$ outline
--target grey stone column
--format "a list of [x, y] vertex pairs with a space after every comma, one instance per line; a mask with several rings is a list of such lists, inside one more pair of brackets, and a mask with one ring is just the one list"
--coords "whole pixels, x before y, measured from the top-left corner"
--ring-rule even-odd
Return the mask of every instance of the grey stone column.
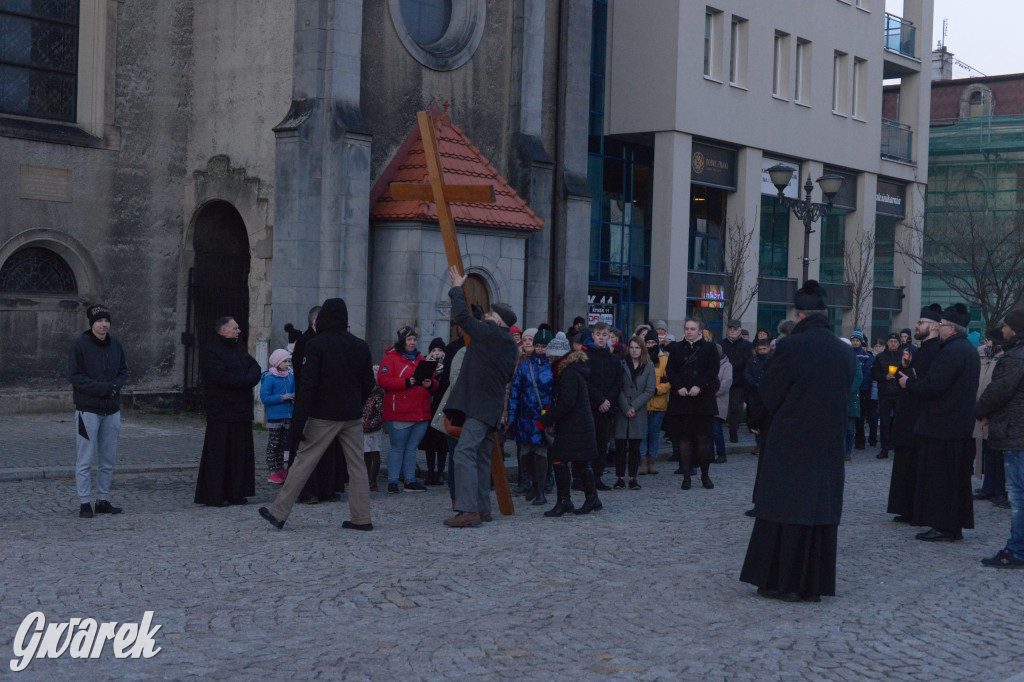
[[274, 339], [281, 337], [284, 322], [303, 325], [308, 308], [332, 296], [346, 299], [353, 333], [365, 334], [367, 299], [368, 230], [371, 134], [359, 112], [362, 11], [362, 0], [296, 0], [293, 90], [291, 106], [286, 118], [274, 129], [277, 136], [276, 148], [272, 310]]

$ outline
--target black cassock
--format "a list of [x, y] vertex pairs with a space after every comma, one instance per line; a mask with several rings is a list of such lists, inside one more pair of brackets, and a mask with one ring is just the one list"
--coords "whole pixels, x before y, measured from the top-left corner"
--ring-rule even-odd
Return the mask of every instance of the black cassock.
[[848, 401], [856, 370], [853, 350], [834, 337], [824, 316], [817, 315], [804, 318], [794, 327], [793, 334], [778, 343], [761, 383], [761, 395], [766, 407], [773, 415], [761, 456], [754, 501], [756, 520], [740, 577], [742, 581], [778, 592], [835, 595], [836, 533], [841, 516], [845, 470], [844, 459]]

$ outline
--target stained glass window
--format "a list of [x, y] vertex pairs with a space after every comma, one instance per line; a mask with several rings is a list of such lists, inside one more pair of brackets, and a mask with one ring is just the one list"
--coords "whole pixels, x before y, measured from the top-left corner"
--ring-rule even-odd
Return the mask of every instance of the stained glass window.
[[77, 294], [77, 285], [74, 274], [68, 264], [54, 252], [42, 247], [28, 247], [15, 252], [0, 268], [0, 293], [22, 293]]
[[76, 121], [79, 24], [79, 0], [0, 0], [0, 113], [4, 113], [62, 121]]

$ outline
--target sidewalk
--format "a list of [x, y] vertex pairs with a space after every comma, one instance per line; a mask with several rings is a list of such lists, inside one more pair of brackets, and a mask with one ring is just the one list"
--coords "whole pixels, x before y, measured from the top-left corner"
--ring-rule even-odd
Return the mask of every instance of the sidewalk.
[[[198, 468], [204, 440], [205, 420], [203, 416], [184, 412], [147, 412], [123, 410], [122, 415], [122, 428], [119, 441], [116, 474], [187, 471]], [[0, 481], [73, 477], [75, 472], [75, 428], [73, 411], [60, 413], [0, 416], [0, 433], [4, 434], [4, 447], [0, 449]], [[748, 454], [753, 446], [753, 436], [741, 429], [739, 444], [725, 444], [728, 455]], [[267, 441], [267, 431], [255, 428], [254, 436], [257, 470], [261, 468]], [[517, 473], [514, 442], [507, 440], [505, 448], [507, 456], [506, 465], [511, 476]], [[664, 458], [672, 451], [667, 440], [663, 440], [660, 452]], [[382, 473], [386, 472], [386, 451], [382, 456]]]

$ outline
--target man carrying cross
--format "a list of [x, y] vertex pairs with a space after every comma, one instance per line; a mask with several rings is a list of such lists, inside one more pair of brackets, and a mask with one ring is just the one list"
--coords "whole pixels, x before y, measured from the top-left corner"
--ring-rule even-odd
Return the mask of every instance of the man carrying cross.
[[461, 370], [445, 408], [446, 413], [457, 412], [466, 416], [454, 455], [455, 477], [455, 509], [459, 514], [443, 522], [450, 527], [477, 527], [483, 521], [490, 521], [491, 455], [491, 441], [502, 416], [505, 402], [506, 387], [511, 380], [515, 369], [518, 349], [509, 329], [518, 319], [509, 306], [495, 302], [480, 322], [470, 314], [462, 288], [466, 278], [454, 266], [449, 269], [452, 287], [449, 292], [454, 320], [473, 341], [468, 346]]

